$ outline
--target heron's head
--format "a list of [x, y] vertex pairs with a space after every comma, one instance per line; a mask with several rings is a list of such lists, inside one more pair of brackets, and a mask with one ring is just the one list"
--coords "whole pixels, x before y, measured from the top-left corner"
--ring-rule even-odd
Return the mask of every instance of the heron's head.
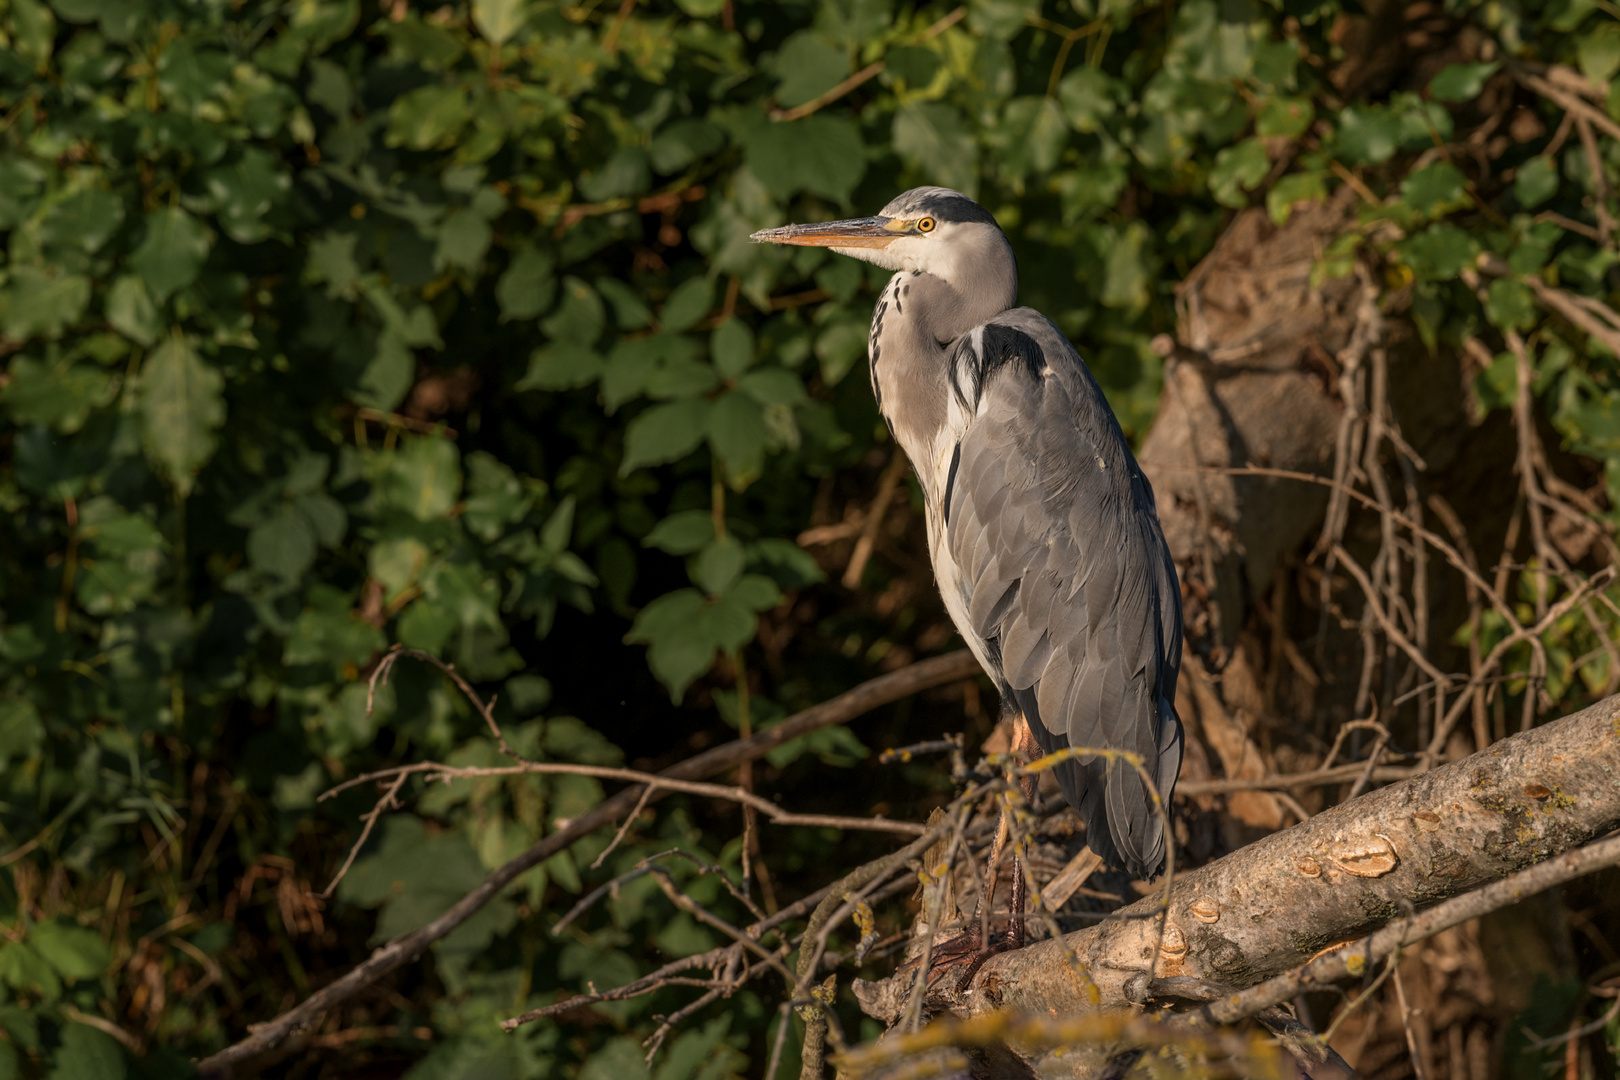
[[956, 191], [940, 187], [918, 187], [896, 197], [876, 216], [813, 224], [797, 224], [753, 233], [754, 241], [827, 248], [895, 271], [919, 271], [939, 277], [964, 294], [1005, 294], [1003, 307], [1011, 306], [1017, 290], [1017, 273], [1011, 247], [992, 215], [972, 199]]

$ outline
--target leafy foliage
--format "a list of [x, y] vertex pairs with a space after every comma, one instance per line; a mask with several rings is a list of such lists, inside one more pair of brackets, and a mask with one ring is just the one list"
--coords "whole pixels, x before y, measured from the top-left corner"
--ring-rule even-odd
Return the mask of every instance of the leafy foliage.
[[[765, 724], [924, 642], [916, 599], [881, 620], [850, 610], [794, 625], [788, 616], [826, 575], [793, 541], [818, 489], [863, 468], [885, 437], [858, 366], [876, 276], [821, 252], [750, 245], [755, 228], [873, 208], [912, 183], [949, 183], [980, 197], [1009, 229], [1024, 268], [1023, 297], [1080, 342], [1130, 434], [1142, 433], [1156, 403], [1160, 360], [1147, 343], [1173, 323], [1173, 284], [1209, 247], [1233, 208], [1263, 204], [1276, 220], [1352, 178], [1371, 193], [1361, 233], [1323, 258], [1322, 273], [1345, 273], [1354, 244], [1375, 246], [1436, 348], [1491, 326], [1524, 334], [1542, 356], [1536, 387], [1572, 449], [1602, 461], [1620, 485], [1616, 357], [1543, 309], [1523, 281], [1495, 280], [1482, 304], [1465, 280], [1483, 253], [1586, 294], [1607, 295], [1620, 256], [1565, 224], [1609, 193], [1573, 142], [1549, 146], [1550, 108], [1499, 151], [1490, 177], [1443, 151], [1457, 114], [1500, 108], [1513, 83], [1498, 59], [1440, 65], [1425, 85], [1347, 101], [1324, 75], [1342, 5], [997, 1], [896, 5], [884, 0], [698, 0], [605, 7], [530, 0], [182, 3], [178, 0], [8, 0], [2, 26], [0, 353], [5, 354], [0, 611], [0, 797], [12, 882], [0, 892], [0, 1075], [118, 1077], [216, 1049], [379, 941], [430, 920], [485, 873], [600, 797], [592, 779], [486, 780], [433, 790], [382, 826], [324, 914], [309, 882], [335, 869], [365, 800], [313, 801], [333, 781], [388, 760], [494, 764], [496, 750], [449, 687], [406, 673], [369, 708], [363, 675], [391, 642], [439, 653], [495, 692], [513, 746], [548, 760], [618, 763], [624, 752], [550, 700], [602, 706], [629, 699], [667, 732], [668, 697], [691, 703], [680, 724]], [[684, 956], [715, 936], [633, 882], [601, 921], [553, 940], [559, 901], [673, 843], [736, 868], [740, 848], [689, 810], [666, 814], [593, 870], [605, 835], [557, 856], [441, 944], [406, 1007], [357, 1014], [418, 1077], [639, 1076], [650, 1002], [602, 1007], [608, 1030], [534, 1026], [509, 1039], [493, 1023], [566, 989], [628, 981], [651, 951]], [[1608, 79], [1620, 61], [1610, 17], [1578, 2], [1527, 15], [1495, 4], [1456, 8], [1515, 53]], [[762, 1069], [771, 1009], [747, 992], [676, 1037], [650, 1072], [661, 1080]], [[770, 853], [783, 875], [825, 859], [833, 839], [810, 833]], [[773, 755], [849, 763], [864, 749], [845, 731]], [[751, 703], [722, 691], [743, 670], [770, 671]], [[133, 1031], [144, 1058], [76, 1016], [102, 1017]], [[1486, 408], [1512, 399], [1494, 368], [1478, 376]], [[760, 637], [761, 619], [800, 630], [790, 652]], [[731, 903], [711, 878], [685, 883], [702, 904]], [[882, 65], [845, 96], [811, 109], [854, 74]], [[1575, 678], [1569, 647], [1553, 690]]]

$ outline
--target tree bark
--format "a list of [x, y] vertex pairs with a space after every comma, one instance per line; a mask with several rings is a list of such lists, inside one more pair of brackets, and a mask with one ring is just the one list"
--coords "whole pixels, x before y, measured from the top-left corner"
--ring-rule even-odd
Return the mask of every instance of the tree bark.
[[[1492, 745], [1482, 752], [1328, 810], [1174, 880], [1161, 943], [1158, 914], [1163, 893], [1148, 897], [1101, 924], [990, 959], [948, 1008], [964, 1020], [999, 1011], [1058, 1017], [1134, 1007], [1127, 983], [1146, 972], [1157, 948], [1152, 978], [1186, 977], [1242, 989], [1300, 966], [1325, 949], [1360, 938], [1398, 916], [1473, 890], [1572, 849], [1620, 826], [1620, 700], [1617, 695], [1581, 712]], [[1084, 1075], [1084, 1054], [1028, 1060], [1041, 1076]], [[867, 986], [863, 998], [882, 998]]]

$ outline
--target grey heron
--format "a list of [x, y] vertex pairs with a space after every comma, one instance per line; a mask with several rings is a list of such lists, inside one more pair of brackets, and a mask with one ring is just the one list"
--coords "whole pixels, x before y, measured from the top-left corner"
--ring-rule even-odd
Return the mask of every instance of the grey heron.
[[[1016, 305], [1018, 277], [1013, 249], [993, 216], [971, 198], [944, 187], [919, 187], [895, 197], [877, 216], [764, 230], [752, 235], [755, 241], [824, 247], [896, 271], [876, 302], [869, 338], [870, 376], [880, 411], [914, 468], [925, 496], [929, 552], [946, 609], [1015, 718], [1015, 752], [1049, 754], [1070, 746], [1127, 750], [1139, 756], [1166, 801], [1179, 772], [1183, 735], [1174, 704], [1182, 641], [1181, 593], [1150, 488], [1098, 384], [1064, 334], [1040, 312]], [[1085, 821], [1087, 844], [1101, 859], [1142, 879], [1156, 873], [1164, 858], [1163, 824], [1137, 772], [1118, 761], [1094, 755], [1071, 757], [1054, 767], [1062, 793]], [[1012, 909], [1004, 948], [1022, 944], [1024, 877], [1014, 853]], [[988, 875], [979, 903], [987, 918], [994, 877]], [[1004, 821], [990, 859], [993, 866], [1008, 830]]]

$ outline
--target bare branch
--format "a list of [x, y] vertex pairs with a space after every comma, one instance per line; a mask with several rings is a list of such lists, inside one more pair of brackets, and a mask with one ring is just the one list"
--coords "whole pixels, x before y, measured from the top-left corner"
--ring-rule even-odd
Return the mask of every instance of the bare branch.
[[489, 767], [454, 767], [435, 762], [422, 762], [380, 770], [352, 778], [322, 793], [319, 799], [324, 800], [352, 787], [377, 780], [420, 774], [431, 780], [449, 780], [539, 774], [583, 775], [603, 779], [628, 781], [645, 786], [634, 812], [644, 806], [649, 793], [678, 792], [732, 801], [757, 809], [779, 824], [791, 826], [828, 827], [846, 830], [891, 832], [906, 835], [919, 835], [925, 830], [921, 824], [878, 818], [790, 813], [771, 802], [740, 787], [674, 779], [667, 776], [614, 767], [560, 762], [524, 761], [518, 765]]
[[[379, 978], [420, 956], [432, 943], [445, 937], [531, 868], [629, 812], [640, 798], [641, 786], [620, 791], [492, 873], [482, 884], [432, 922], [375, 950], [370, 958], [288, 1011], [254, 1028], [250, 1035], [199, 1063], [199, 1071], [206, 1076], [226, 1075], [233, 1067], [276, 1048], [288, 1037], [313, 1025], [326, 1011], [350, 999]], [[723, 744], [676, 765], [660, 775], [668, 779], [693, 779], [725, 772], [743, 760], [756, 760], [784, 743], [932, 687], [954, 682], [978, 671], [978, 663], [966, 649], [917, 663], [869, 681], [837, 697], [795, 715], [752, 738]]]
[[1319, 958], [1302, 967], [1206, 1006], [1202, 1011], [1213, 1023], [1232, 1023], [1266, 1008], [1292, 999], [1300, 993], [1347, 978], [1361, 977], [1375, 961], [1450, 927], [1513, 904], [1552, 887], [1620, 863], [1620, 836], [1610, 836], [1445, 902], [1418, 915], [1396, 921], [1368, 937]]

